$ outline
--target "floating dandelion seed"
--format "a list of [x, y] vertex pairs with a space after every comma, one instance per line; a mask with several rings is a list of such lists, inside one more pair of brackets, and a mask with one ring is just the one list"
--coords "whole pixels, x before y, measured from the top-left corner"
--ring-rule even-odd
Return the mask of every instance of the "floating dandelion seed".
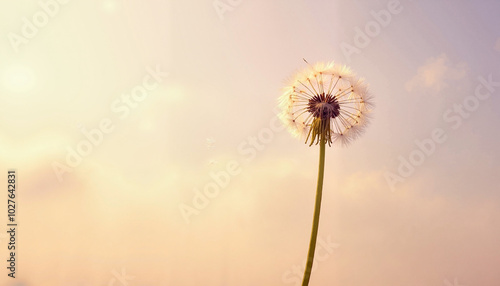
[[319, 63], [296, 74], [292, 81], [280, 98], [280, 103], [282, 110], [280, 117], [293, 135], [306, 137], [306, 141], [310, 139], [310, 144], [319, 143], [321, 132], [326, 132], [326, 140], [330, 146], [334, 141], [346, 145], [359, 136], [367, 125], [369, 119], [368, 114], [373, 106], [371, 97], [363, 80], [356, 77], [347, 67], [331, 63], [325, 64]]
[[315, 143], [320, 145], [319, 167], [313, 224], [307, 260], [302, 286], [308, 286], [313, 264], [320, 215], [325, 158], [325, 146], [337, 142], [345, 146], [360, 135], [368, 123], [369, 113], [373, 107], [372, 99], [368, 91], [367, 86], [362, 79], [356, 77], [346, 66], [337, 65], [332, 62], [327, 64], [321, 63], [311, 66], [295, 75], [290, 84], [279, 99], [282, 110], [280, 117], [292, 134], [301, 137], [305, 137], [305, 142], [310, 146]]

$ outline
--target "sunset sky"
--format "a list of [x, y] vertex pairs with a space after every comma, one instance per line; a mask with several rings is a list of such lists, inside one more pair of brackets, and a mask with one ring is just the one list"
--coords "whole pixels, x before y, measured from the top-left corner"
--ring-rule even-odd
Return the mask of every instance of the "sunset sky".
[[[277, 119], [277, 100], [290, 77], [309, 63], [334, 61], [348, 66], [368, 83], [376, 104], [368, 131], [347, 148], [328, 147], [317, 256], [310, 286], [387, 286], [500, 286], [500, 148], [500, 19], [499, 1], [395, 1], [330, 1], [198, 0], [194, 1], [68, 0], [38, 0], [0, 2], [0, 168], [4, 198], [0, 208], [0, 269], [0, 285], [15, 286], [215, 286], [298, 285], [309, 242], [314, 203], [319, 149], [291, 136]], [[7, 276], [7, 170], [17, 169], [17, 267], [15, 280]]]

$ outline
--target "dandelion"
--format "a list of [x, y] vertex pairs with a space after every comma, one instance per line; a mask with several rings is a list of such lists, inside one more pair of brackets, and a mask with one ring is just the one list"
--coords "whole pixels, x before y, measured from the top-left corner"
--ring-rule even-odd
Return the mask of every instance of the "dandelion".
[[279, 99], [282, 111], [279, 116], [292, 134], [298, 137], [305, 138], [305, 142], [311, 146], [315, 143], [320, 145], [320, 152], [316, 199], [311, 237], [305, 271], [302, 286], [308, 286], [312, 268], [318, 229], [321, 203], [325, 158], [325, 146], [337, 143], [345, 147], [362, 133], [368, 122], [370, 112], [373, 107], [372, 99], [363, 80], [355, 76], [348, 67], [332, 63], [321, 63], [315, 64], [296, 74]]

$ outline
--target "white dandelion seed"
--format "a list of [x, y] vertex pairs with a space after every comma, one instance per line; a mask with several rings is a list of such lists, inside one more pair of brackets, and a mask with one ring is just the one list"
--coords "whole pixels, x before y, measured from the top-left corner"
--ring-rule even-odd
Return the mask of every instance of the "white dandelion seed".
[[314, 142], [318, 143], [321, 134], [315, 133], [313, 129], [315, 119], [322, 119], [323, 124], [328, 124], [329, 128], [325, 130], [328, 144], [335, 142], [345, 146], [361, 135], [369, 120], [369, 114], [373, 106], [372, 98], [364, 81], [354, 75], [348, 67], [331, 62], [326, 64], [318, 63], [313, 66], [309, 65], [306, 69], [297, 73], [293, 78], [279, 99], [281, 110], [280, 117], [293, 135], [311, 140], [311, 146]]

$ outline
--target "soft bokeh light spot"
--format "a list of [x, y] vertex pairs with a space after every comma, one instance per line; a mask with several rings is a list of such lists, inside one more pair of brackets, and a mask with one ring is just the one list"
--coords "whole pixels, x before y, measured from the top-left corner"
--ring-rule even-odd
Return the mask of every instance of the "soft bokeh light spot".
[[141, 121], [139, 127], [140, 125], [141, 130], [148, 131], [152, 131], [157, 128], [156, 123], [154, 119], [155, 118], [145, 118], [145, 119]]
[[119, 8], [119, 3], [116, 2], [118, 1], [112, 0], [106, 0], [102, 2], [102, 7], [104, 11], [109, 12], [114, 12], [118, 10]]
[[158, 88], [158, 91], [153, 92], [158, 95], [152, 95], [155, 96], [160, 96], [165, 99], [169, 102], [180, 102], [185, 100], [186, 96], [186, 89], [181, 85], [177, 83], [170, 83], [170, 82], [165, 85]]
[[13, 65], [8, 67], [3, 71], [2, 76], [2, 86], [6, 89], [10, 91], [18, 93], [22, 93], [27, 92], [33, 89], [36, 83], [37, 79], [35, 74], [33, 70], [29, 67], [22, 65]]

